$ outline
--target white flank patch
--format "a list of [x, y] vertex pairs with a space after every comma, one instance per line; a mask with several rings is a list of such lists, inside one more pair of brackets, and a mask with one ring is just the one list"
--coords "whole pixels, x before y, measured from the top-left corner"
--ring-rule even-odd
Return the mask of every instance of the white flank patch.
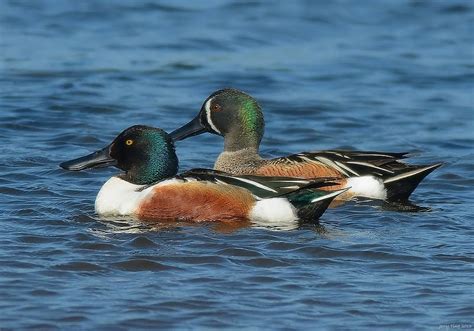
[[211, 112], [210, 108], [211, 102], [213, 99], [214, 98], [210, 99], [206, 102], [205, 106], [207, 121], [208, 123], [214, 131], [220, 134], [222, 133], [217, 129], [217, 128], [212, 121], [211, 116]]
[[257, 201], [252, 210], [250, 214], [250, 219], [254, 222], [259, 225], [271, 226], [272, 225], [279, 226], [283, 225], [287, 223], [294, 223], [298, 219], [296, 209], [289, 203], [287, 199], [283, 198], [271, 198]]
[[158, 186], [170, 184], [178, 182], [177, 178], [164, 181], [140, 191], [138, 190], [145, 185], [137, 185], [133, 184], [114, 176], [111, 178], [103, 185], [98, 194], [95, 203], [95, 209], [96, 213], [102, 216], [133, 216], [137, 210], [138, 206], [155, 187]]
[[352, 177], [348, 178], [347, 182], [346, 187], [350, 188], [349, 192], [357, 196], [383, 200], [387, 198], [387, 193], [383, 181], [373, 176], [362, 176], [360, 177]]

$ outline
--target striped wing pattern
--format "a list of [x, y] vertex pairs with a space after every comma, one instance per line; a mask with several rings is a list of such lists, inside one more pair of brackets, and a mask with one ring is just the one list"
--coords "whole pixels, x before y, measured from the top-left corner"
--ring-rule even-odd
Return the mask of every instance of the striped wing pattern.
[[343, 175], [347, 177], [370, 175], [374, 175], [384, 179], [409, 170], [411, 166], [399, 161], [407, 157], [408, 153], [387, 153], [366, 151], [324, 150], [326, 151], [304, 152], [270, 160], [269, 163], [277, 165], [280, 164], [284, 165], [306, 163], [314, 163], [334, 169], [338, 171]]
[[334, 185], [337, 183], [334, 178], [322, 178], [311, 180], [297, 178], [283, 177], [267, 177], [248, 175], [236, 176], [220, 171], [205, 169], [193, 169], [179, 175], [178, 177], [186, 181], [194, 180], [203, 181], [239, 186], [248, 190], [255, 196], [260, 199], [282, 196], [288, 193], [304, 188], [313, 188], [311, 189]]

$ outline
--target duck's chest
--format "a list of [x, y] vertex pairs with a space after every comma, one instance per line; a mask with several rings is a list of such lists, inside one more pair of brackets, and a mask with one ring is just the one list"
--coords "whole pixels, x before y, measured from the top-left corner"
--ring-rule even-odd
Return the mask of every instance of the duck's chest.
[[214, 165], [214, 169], [217, 170], [227, 172], [236, 175], [243, 175], [254, 174], [259, 167], [263, 165], [266, 162], [256, 154], [255, 151], [241, 150], [242, 151], [230, 152], [222, 152], [218, 157]]
[[112, 177], [103, 185], [98, 194], [95, 203], [95, 210], [97, 214], [105, 216], [117, 216], [134, 215], [143, 200], [149, 192], [149, 189], [140, 190], [144, 187], [143, 186], [130, 183], [117, 177]]

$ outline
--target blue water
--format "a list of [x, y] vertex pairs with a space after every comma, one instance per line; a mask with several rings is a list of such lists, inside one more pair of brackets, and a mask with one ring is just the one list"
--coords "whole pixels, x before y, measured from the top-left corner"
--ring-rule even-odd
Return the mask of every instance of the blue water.
[[[473, 328], [474, 302], [473, 190], [474, 180], [474, 2], [467, 0], [439, 1], [130, 1], [7, 1], [0, 1], [0, 152], [0, 330], [106, 329], [113, 330], [169, 328], [184, 329], [382, 329], [419, 330]], [[234, 229], [211, 225], [166, 227], [124, 221], [103, 222], [94, 215], [93, 204], [99, 187], [115, 170], [70, 173], [59, 169], [58, 163], [104, 147], [121, 130], [133, 124], [155, 125], [170, 131], [191, 119], [209, 94], [222, 87], [237, 87], [255, 96], [264, 108], [267, 124], [261, 152], [268, 157], [306, 150], [336, 148], [415, 152], [412, 163], [446, 163], [427, 178], [413, 194], [412, 202], [429, 210], [422, 212], [387, 211], [376, 204], [353, 202], [326, 212], [319, 227], [307, 225], [296, 229], [249, 227]], [[223, 144], [218, 136], [205, 135], [178, 143], [182, 171], [193, 167], [211, 167]]]

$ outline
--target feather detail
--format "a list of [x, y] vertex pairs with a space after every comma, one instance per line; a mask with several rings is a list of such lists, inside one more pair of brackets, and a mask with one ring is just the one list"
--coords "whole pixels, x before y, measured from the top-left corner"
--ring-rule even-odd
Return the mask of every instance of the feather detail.
[[139, 219], [148, 220], [164, 221], [173, 220], [182, 220], [198, 222], [215, 220], [224, 221], [231, 221], [248, 219], [250, 211], [255, 203], [255, 199], [249, 191], [239, 187], [228, 185], [223, 185], [202, 181], [190, 181], [173, 185], [157, 185], [141, 203], [139, 206], [136, 214]]
[[371, 151], [366, 152], [358, 151], [328, 150], [329, 151], [304, 152], [284, 157], [269, 160], [257, 170], [257, 173], [264, 175], [270, 175], [274, 173], [284, 174], [289, 172], [293, 176], [308, 178], [324, 176], [345, 177], [372, 175], [385, 179], [411, 170], [411, 166], [399, 161], [407, 157], [408, 153], [388, 153], [384, 152], [380, 153]]
[[277, 177], [271, 176], [265, 177], [253, 175], [248, 175], [236, 176], [220, 171], [205, 169], [193, 169], [180, 175], [185, 180], [192, 180], [208, 181], [216, 183], [224, 183], [230, 185], [235, 185], [247, 189], [255, 196], [260, 199], [276, 197], [307, 186], [309, 185], [316, 189], [328, 188], [334, 185], [338, 185], [339, 181], [335, 177], [310, 179], [286, 177]]

